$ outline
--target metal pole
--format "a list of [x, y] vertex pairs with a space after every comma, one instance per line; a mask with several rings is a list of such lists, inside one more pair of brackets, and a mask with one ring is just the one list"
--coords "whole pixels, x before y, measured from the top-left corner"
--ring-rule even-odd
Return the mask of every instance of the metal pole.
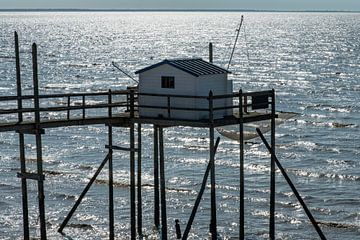
[[82, 200], [83, 199], [93, 183], [96, 179], [107, 162], [110, 156], [109, 152], [101, 163], [97, 170], [86, 186], [82, 193], [80, 195], [76, 202], [64, 220], [60, 226], [58, 230], [59, 233], [63, 233], [63, 230], [80, 204]]
[[159, 148], [158, 144], [159, 142], [159, 138], [158, 134], [159, 132], [158, 127], [154, 125], [154, 173], [154, 223], [157, 230], [159, 230], [160, 222], [160, 210], [159, 205], [160, 207], [159, 187], [159, 153], [158, 155]]
[[256, 130], [268, 150], [274, 158], [275, 161], [282, 174], [286, 180], [299, 202], [302, 206], [307, 215], [318, 234], [322, 240], [326, 240], [326, 238], [322, 231], [318, 225], [317, 221], [315, 219], [308, 208], [294, 185], [279, 161], [276, 156], [275, 153], [269, 144], [266, 140], [261, 131], [257, 128]]
[[242, 94], [242, 90], [239, 90], [239, 129], [240, 137], [239, 141], [240, 149], [240, 167], [239, 171], [240, 183], [240, 198], [239, 225], [239, 239], [242, 240], [245, 238], [244, 227], [245, 224], [244, 219], [245, 206], [244, 197], [244, 145], [244, 136], [243, 115], [243, 105]]
[[142, 178], [142, 166], [141, 168], [142, 162], [141, 150], [142, 146], [141, 129], [141, 125], [139, 122], [138, 127], [138, 155], [137, 178], [137, 196], [138, 204], [137, 208], [138, 212], [138, 234], [141, 238], [143, 234], [142, 231]]
[[38, 180], [38, 196], [39, 206], [40, 226], [41, 240], [47, 240], [46, 233], [45, 207], [44, 183], [43, 172], [42, 150], [41, 131], [40, 126], [39, 93], [38, 78], [37, 47], [35, 43], [33, 43], [32, 48], [33, 77], [34, 97], [35, 118], [36, 132], [36, 140], [37, 162], [37, 173], [39, 177]]
[[[113, 155], [112, 144], [113, 140], [112, 133], [112, 126], [110, 123], [108, 126], [108, 131], [109, 157], [108, 161], [109, 187], [109, 235], [109, 239], [112, 240], [114, 239], [114, 207], [113, 186]], [[108, 104], [111, 105], [112, 103], [112, 99], [111, 90], [109, 90], [108, 100]], [[109, 106], [108, 113], [109, 118], [113, 117], [112, 116], [112, 110], [111, 106]]]
[[[205, 190], [208, 177], [211, 167], [211, 163], [209, 160], [209, 163], [204, 174], [202, 184], [194, 205], [189, 219], [185, 230], [182, 239], [185, 240], [186, 240], [191, 229], [192, 224], [196, 214], [198, 208], [200, 204], [201, 199]], [[218, 137], [215, 144], [215, 149], [214, 151], [216, 155], [217, 148], [219, 144], [220, 140], [220, 137]]]
[[271, 111], [272, 115], [271, 120], [271, 146], [274, 153], [274, 154], [271, 155], [270, 184], [270, 213], [269, 236], [271, 240], [275, 240], [275, 157], [274, 159], [275, 153], [275, 93], [273, 88], [272, 92], [271, 103]]
[[209, 46], [209, 62], [212, 63], [213, 63], [213, 45], [210, 41]]
[[[21, 178], [22, 196], [23, 219], [23, 228], [24, 240], [29, 240], [30, 238], [29, 227], [28, 210], [28, 206], [27, 183], [27, 178]], [[22, 108], [22, 102], [21, 95], [22, 97], [21, 80], [20, 57], [18, 36], [17, 32], [15, 32], [15, 45], [16, 67], [16, 77], [18, 104], [18, 109], [21, 110]], [[24, 134], [19, 132], [19, 146], [20, 156], [21, 172], [22, 174], [26, 173], [25, 151]], [[23, 121], [23, 117], [22, 112], [18, 112], [18, 119], [19, 123]]]
[[216, 205], [216, 193], [215, 186], [216, 188], [215, 175], [215, 163], [214, 132], [214, 123], [213, 102], [213, 94], [211, 90], [209, 93], [209, 118], [210, 126], [209, 130], [210, 146], [210, 160], [211, 168], [210, 172], [211, 194], [211, 218], [210, 229], [211, 235], [213, 240], [217, 239], [217, 226]]
[[165, 174], [164, 153], [163, 129], [160, 125], [159, 130], [159, 142], [160, 162], [160, 181], [161, 201], [161, 232], [162, 240], [167, 240], [167, 220], [166, 203]]

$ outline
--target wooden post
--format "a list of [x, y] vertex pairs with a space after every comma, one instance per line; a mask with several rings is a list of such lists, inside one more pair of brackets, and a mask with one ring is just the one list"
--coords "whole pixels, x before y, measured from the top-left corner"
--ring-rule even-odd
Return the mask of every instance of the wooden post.
[[[135, 179], [135, 133], [134, 124], [135, 123], [131, 122], [130, 127], [130, 205], [131, 235], [131, 239], [134, 240], [136, 239], [136, 202], [135, 196], [136, 192]], [[130, 117], [134, 119], [134, 92], [132, 89], [130, 92]]]
[[209, 46], [209, 62], [212, 63], [213, 63], [213, 45], [210, 41]]
[[[24, 240], [29, 240], [30, 238], [29, 227], [28, 210], [28, 206], [27, 183], [27, 178], [21, 178], [22, 196], [23, 219], [23, 232]], [[22, 102], [21, 95], [22, 97], [21, 80], [20, 57], [19, 45], [18, 36], [17, 32], [15, 32], [15, 45], [16, 67], [16, 74], [17, 94], [18, 100], [17, 102], [18, 106], [18, 110], [22, 110]], [[25, 174], [26, 172], [25, 151], [24, 134], [19, 132], [19, 148], [20, 154], [21, 174]], [[22, 112], [18, 112], [18, 120], [20, 124], [23, 120]]]
[[164, 153], [163, 128], [160, 125], [159, 130], [159, 142], [160, 162], [160, 181], [161, 201], [161, 232], [162, 240], [167, 240], [167, 222], [166, 201], [166, 195], [165, 174]]
[[271, 159], [270, 180], [270, 213], [269, 236], [271, 240], [275, 240], [275, 93], [274, 89], [272, 89], [271, 104], [271, 114], [272, 112], [271, 121], [271, 146], [272, 150]]
[[170, 96], [167, 96], [167, 113], [169, 119], [171, 116], [171, 103]]
[[82, 118], [85, 119], [85, 103], [86, 105], [85, 99], [85, 95], [83, 95], [82, 98]]
[[243, 115], [243, 104], [242, 95], [242, 91], [240, 88], [239, 93], [239, 129], [240, 137], [239, 141], [240, 153], [240, 167], [239, 171], [240, 183], [239, 189], [240, 187], [240, 197], [239, 224], [239, 239], [242, 240], [245, 238], [244, 231], [244, 223], [245, 225], [244, 218], [244, 208], [245, 210], [244, 203], [244, 136]]
[[70, 120], [70, 113], [71, 99], [69, 95], [67, 98], [67, 108], [68, 106], [67, 115], [67, 119]]
[[211, 169], [210, 173], [211, 195], [211, 218], [210, 229], [211, 235], [213, 240], [217, 239], [217, 226], [216, 205], [216, 191], [215, 186], [216, 188], [215, 175], [215, 159], [214, 132], [214, 123], [213, 102], [213, 94], [211, 90], [209, 93], [209, 118], [210, 126], [209, 130], [210, 146], [210, 159]]
[[159, 148], [158, 144], [159, 142], [159, 137], [158, 135], [159, 131], [158, 127], [154, 124], [154, 143], [153, 141], [154, 147], [154, 223], [157, 230], [159, 230], [160, 222], [160, 208], [159, 185], [159, 156], [158, 152]]
[[137, 201], [138, 219], [137, 217], [138, 223], [138, 234], [141, 238], [143, 234], [142, 231], [142, 178], [142, 166], [141, 168], [142, 162], [141, 150], [142, 146], [141, 129], [141, 125], [139, 122], [138, 127], [138, 157], [137, 176]]
[[40, 114], [39, 93], [38, 78], [37, 47], [35, 43], [32, 46], [32, 52], [33, 74], [34, 99], [35, 117], [36, 139], [37, 161], [38, 187], [39, 214], [40, 216], [40, 226], [41, 240], [47, 240], [46, 233], [45, 207], [44, 183], [42, 151], [42, 144], [40, 124]]
[[134, 94], [134, 90], [130, 90], [130, 117], [133, 118], [134, 118], [135, 104]]
[[[114, 207], [113, 186], [113, 156], [112, 143], [113, 139], [112, 134], [112, 126], [110, 123], [108, 126], [108, 134], [109, 154], [108, 164], [109, 170], [108, 168], [109, 182], [109, 239], [112, 240], [114, 239]], [[112, 107], [110, 106], [112, 103], [112, 98], [111, 91], [109, 88], [108, 101], [109, 106], [108, 111], [108, 115], [110, 119], [112, 116]]]

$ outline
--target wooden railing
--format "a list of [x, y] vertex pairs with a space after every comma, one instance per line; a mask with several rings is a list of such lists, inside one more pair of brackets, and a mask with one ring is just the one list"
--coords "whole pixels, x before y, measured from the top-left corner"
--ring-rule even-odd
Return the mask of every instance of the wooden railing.
[[[222, 111], [230, 109], [237, 110], [242, 109], [242, 112], [246, 113], [253, 110], [262, 109], [270, 109], [271, 105], [274, 101], [274, 90], [242, 93], [241, 91], [223, 95], [213, 95], [210, 91], [208, 96], [199, 96], [168, 94], [138, 93], [136, 89], [131, 89], [127, 90], [107, 91], [92, 93], [78, 93], [48, 94], [38, 95], [39, 106], [37, 110], [33, 104], [35, 99], [34, 95], [12, 96], [0, 96], [0, 116], [5, 115], [41, 112], [39, 114], [61, 112], [66, 113], [62, 115], [56, 115], [57, 119], [64, 120], [69, 120], [75, 118], [80, 118], [84, 119], [88, 117], [101, 116], [105, 117], [111, 115], [128, 112], [134, 117], [139, 108], [145, 108], [166, 110], [166, 114], [165, 118], [171, 119], [174, 111], [193, 112], [208, 112], [208, 120], [212, 120], [217, 111]], [[162, 99], [165, 104], [139, 104], [138, 98], [143, 96], [148, 96]], [[189, 107], [179, 104], [183, 99], [203, 100], [208, 102], [200, 107]], [[231, 101], [231, 104], [216, 104], [220, 100], [227, 101]], [[96, 113], [90, 114], [86, 111], [92, 109], [97, 109]], [[28, 114], [27, 119], [29, 121], [34, 118]], [[15, 120], [16, 116], [14, 115], [7, 120], [11, 119]]]
[[[128, 99], [130, 94], [129, 90], [112, 91], [107, 91], [92, 93], [76, 93], [50, 94], [38, 95], [39, 103], [38, 110], [34, 105], [35, 95], [11, 96], [0, 96], [0, 105], [1, 103], [0, 115], [7, 115], [23, 113], [33, 113], [37, 112], [44, 113], [65, 112], [66, 117], [60, 117], [60, 119], [69, 120], [73, 118], [82, 118], [98, 116], [108, 116], [110, 112], [115, 113], [121, 113], [129, 109], [129, 103]], [[98, 109], [97, 113], [92, 115], [86, 112], [90, 109]], [[76, 111], [80, 111], [81, 113], [71, 114]], [[32, 119], [32, 117], [28, 117], [28, 121]], [[117, 112], [113, 110], [119, 108]], [[18, 104], [17, 104], [13, 101], [18, 101]], [[121, 98], [116, 100], [115, 98]], [[50, 105], [56, 105], [54, 106], [48, 106]], [[99, 97], [99, 99], [95, 98]], [[19, 104], [20, 100], [21, 104]]]
[[[140, 98], [143, 96], [158, 98], [159, 104], [140, 104], [135, 102], [129, 104], [136, 104], [136, 107], [139, 108], [157, 109], [166, 110], [166, 116], [161, 116], [168, 119], [172, 118], [172, 113], [175, 111], [192, 112], [208, 112], [210, 121], [214, 115], [218, 111], [222, 111], [230, 109], [235, 109], [237, 110], [242, 109], [242, 111], [246, 113], [250, 111], [261, 109], [271, 109], [272, 105], [275, 101], [274, 90], [242, 93], [241, 89], [239, 92], [235, 92], [230, 94], [219, 95], [215, 95], [210, 91], [208, 96], [181, 95], [177, 94], [165, 94], [145, 93], [141, 93], [133, 92], [136, 96], [136, 97]], [[184, 100], [188, 99], [199, 100], [206, 100], [208, 103], [200, 107], [189, 107], [184, 104], [180, 104], [182, 99]], [[217, 106], [216, 102], [220, 100], [227, 100], [231, 98], [231, 104], [219, 104], [222, 106]], [[163, 101], [163, 105], [159, 103]]]

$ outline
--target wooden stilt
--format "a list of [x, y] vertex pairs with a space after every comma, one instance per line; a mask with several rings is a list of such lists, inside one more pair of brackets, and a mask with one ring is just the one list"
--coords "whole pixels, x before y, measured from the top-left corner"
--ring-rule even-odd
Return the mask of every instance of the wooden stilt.
[[[28, 206], [27, 183], [27, 178], [21, 178], [22, 198], [23, 220], [23, 232], [24, 240], [29, 240], [30, 238], [29, 227]], [[21, 85], [21, 80], [20, 57], [19, 44], [18, 35], [15, 31], [15, 45], [16, 67], [16, 78], [18, 103], [18, 109], [21, 110], [22, 108], [22, 102], [21, 98], [22, 94]], [[26, 172], [25, 151], [24, 134], [19, 131], [19, 142], [20, 162], [21, 166], [20, 168], [21, 174], [25, 174]], [[20, 111], [18, 114], [18, 121], [19, 123], [23, 121], [23, 116]]]
[[[136, 196], [135, 175], [135, 132], [134, 123], [130, 123], [130, 150], [131, 148], [130, 155], [130, 207], [131, 235], [131, 239], [134, 240], [136, 239], [136, 201], [135, 194]], [[134, 119], [134, 91], [132, 90], [130, 94], [130, 117]]]
[[142, 190], [142, 170], [141, 166], [142, 162], [141, 149], [142, 146], [141, 145], [142, 141], [141, 136], [141, 124], [138, 124], [138, 148], [138, 156], [137, 175], [137, 212], [138, 216], [137, 218], [138, 230], [138, 234], [141, 238], [142, 236]]
[[210, 229], [211, 235], [213, 240], [217, 239], [217, 226], [216, 205], [216, 193], [215, 186], [216, 188], [215, 175], [215, 155], [214, 134], [214, 125], [213, 104], [213, 94], [211, 90], [209, 93], [209, 120], [211, 124], [211, 126], [209, 129], [210, 147], [209, 145], [210, 151], [210, 159], [211, 169], [210, 173], [211, 195], [211, 218]]
[[37, 162], [37, 174], [39, 175], [38, 182], [38, 196], [39, 206], [40, 226], [41, 240], [47, 240], [46, 233], [45, 205], [44, 182], [43, 173], [42, 145], [41, 133], [40, 124], [40, 112], [39, 95], [38, 76], [37, 53], [37, 47], [35, 43], [32, 46], [32, 53], [33, 71], [34, 99], [35, 117], [36, 135], [35, 133], [36, 138]]
[[244, 219], [244, 212], [245, 208], [244, 199], [244, 135], [243, 114], [243, 110], [244, 112], [243, 105], [242, 94], [242, 90], [240, 90], [239, 93], [239, 129], [240, 137], [239, 141], [240, 153], [240, 167], [239, 171], [240, 183], [240, 197], [239, 224], [239, 239], [242, 240], [245, 238], [244, 227], [245, 224]]
[[159, 171], [158, 166], [159, 168], [159, 153], [158, 155], [159, 148], [158, 144], [159, 142], [159, 138], [158, 134], [159, 132], [158, 127], [154, 125], [154, 173], [154, 223], [157, 230], [159, 230], [160, 224], [160, 206], [159, 187]]
[[[113, 155], [112, 144], [113, 140], [112, 135], [112, 126], [110, 123], [108, 126], [108, 137], [109, 151], [108, 155], [109, 157], [108, 161], [109, 189], [109, 239], [112, 240], [114, 239], [114, 206], [113, 185]], [[111, 90], [109, 90], [108, 100], [108, 104], [111, 105], [112, 101], [112, 99]], [[112, 116], [112, 109], [110, 106], [108, 112], [109, 118], [113, 117]]]
[[163, 129], [164, 128], [160, 127], [159, 126], [159, 142], [160, 162], [160, 181], [161, 201], [161, 232], [162, 240], [167, 240], [167, 222], [166, 201], [166, 193], [165, 174], [164, 153]]
[[275, 93], [273, 88], [272, 92], [271, 103], [271, 111], [272, 115], [271, 120], [271, 146], [273, 153], [271, 156], [270, 178], [270, 213], [269, 236], [271, 240], [275, 240], [275, 116]]

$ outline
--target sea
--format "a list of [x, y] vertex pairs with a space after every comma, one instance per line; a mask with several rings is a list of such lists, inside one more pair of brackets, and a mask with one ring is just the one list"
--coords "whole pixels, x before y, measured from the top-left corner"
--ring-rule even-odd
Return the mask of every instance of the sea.
[[[208, 59], [208, 44], [212, 41], [214, 48], [214, 63], [226, 69], [242, 15], [244, 20], [229, 71], [235, 90], [256, 91], [276, 89], [276, 111], [296, 112], [296, 116], [276, 127], [276, 154], [328, 239], [360, 239], [360, 13], [302, 12], [52, 12], [0, 12], [0, 96], [16, 95], [16, 78], [14, 52], [14, 30], [19, 33], [23, 94], [32, 94], [32, 78], [31, 45], [36, 42], [38, 49], [40, 94], [90, 92], [126, 89], [137, 84], [112, 66], [113, 61], [136, 79], [135, 71], [165, 59], [194, 57]], [[108, 239], [108, 175], [106, 165], [61, 235], [56, 231], [107, 153], [107, 127], [103, 125], [91, 125], [47, 129], [42, 137], [45, 180], [46, 221], [48, 239]], [[176, 240], [175, 219], [179, 219], [180, 229], [184, 230], [201, 185], [204, 172], [209, 161], [209, 130], [179, 126], [164, 129], [168, 237]], [[261, 140], [256, 137], [245, 144], [245, 239], [269, 239], [270, 156]], [[239, 143], [215, 133], [221, 138], [216, 157], [216, 179], [218, 234], [223, 239], [239, 239]], [[18, 135], [14, 132], [1, 132], [0, 137], [0, 239], [23, 239], [21, 188], [20, 179], [16, 177], [20, 167]], [[319, 239], [304, 211], [279, 170], [276, 171], [276, 198], [275, 231], [276, 239]], [[129, 152], [115, 151], [114, 159], [115, 239], [130, 239]], [[153, 126], [142, 125], [142, 163], [143, 239], [156, 239], [161, 236], [154, 230], [153, 171]], [[190, 232], [189, 239], [209, 239], [210, 207], [209, 181]], [[33, 239], [40, 238], [36, 181], [28, 180], [30, 232]], [[26, 164], [29, 171], [36, 170], [36, 148], [34, 136], [25, 135]], [[129, 147], [129, 129], [118, 127], [114, 129], [114, 145]], [[16, 115], [1, 115], [1, 122], [10, 121]], [[65, 113], [56, 112], [41, 117], [50, 118]]]

